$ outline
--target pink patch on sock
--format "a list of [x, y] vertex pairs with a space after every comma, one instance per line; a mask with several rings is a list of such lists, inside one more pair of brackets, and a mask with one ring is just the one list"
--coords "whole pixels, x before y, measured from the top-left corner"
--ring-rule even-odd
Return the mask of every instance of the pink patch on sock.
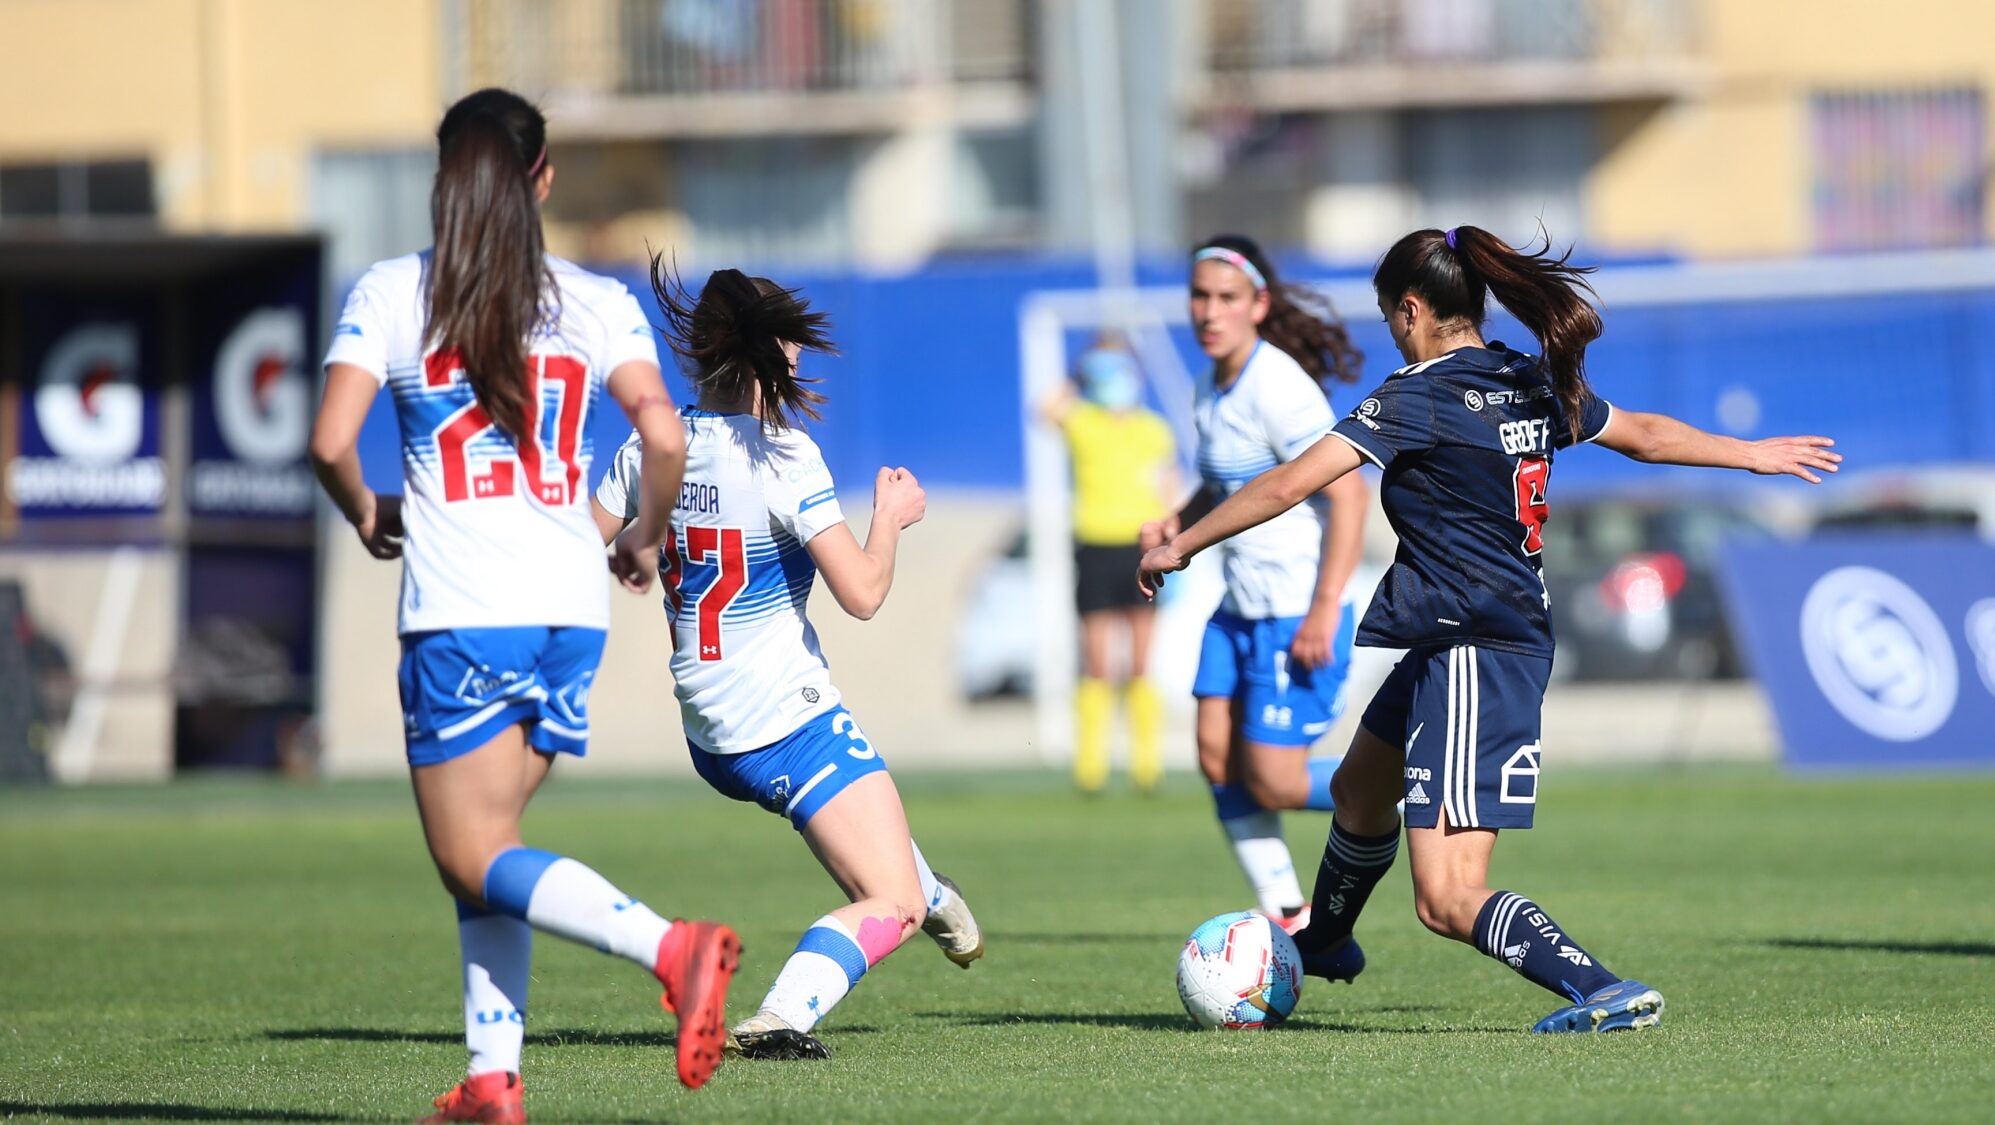
[[904, 927], [896, 918], [863, 918], [859, 924], [856, 940], [869, 966], [875, 965], [896, 949], [903, 939]]

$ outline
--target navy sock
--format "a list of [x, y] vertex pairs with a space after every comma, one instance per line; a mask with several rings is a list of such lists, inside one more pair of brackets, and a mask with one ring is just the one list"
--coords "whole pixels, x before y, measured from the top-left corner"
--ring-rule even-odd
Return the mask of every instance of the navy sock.
[[1348, 937], [1371, 892], [1392, 866], [1398, 849], [1399, 828], [1387, 834], [1369, 837], [1352, 834], [1333, 819], [1313, 891], [1311, 924], [1295, 936], [1299, 947], [1308, 950], [1324, 950]]
[[1512, 892], [1499, 891], [1481, 909], [1474, 925], [1474, 944], [1483, 953], [1505, 963], [1532, 982], [1575, 1003], [1620, 980], [1571, 939], [1536, 903]]

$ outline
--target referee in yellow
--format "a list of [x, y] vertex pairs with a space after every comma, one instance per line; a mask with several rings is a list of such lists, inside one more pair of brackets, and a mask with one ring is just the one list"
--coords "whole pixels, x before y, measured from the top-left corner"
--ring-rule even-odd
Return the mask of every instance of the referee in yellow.
[[[1042, 417], [1064, 433], [1071, 460], [1076, 571], [1076, 603], [1081, 622], [1082, 674], [1076, 695], [1077, 751], [1073, 768], [1075, 785], [1085, 793], [1101, 792], [1109, 780], [1108, 734], [1115, 707], [1114, 670], [1124, 670], [1130, 735], [1130, 777], [1139, 791], [1154, 791], [1162, 775], [1159, 742], [1162, 700], [1146, 676], [1155, 611], [1141, 596], [1132, 577], [1141, 556], [1137, 538], [1144, 523], [1166, 517], [1168, 498], [1176, 495], [1177, 457], [1172, 429], [1163, 417], [1142, 405], [1143, 379], [1135, 358], [1119, 340], [1104, 337], [1082, 357], [1077, 379], [1042, 407]], [[1118, 641], [1128, 645], [1123, 661], [1112, 659]]]

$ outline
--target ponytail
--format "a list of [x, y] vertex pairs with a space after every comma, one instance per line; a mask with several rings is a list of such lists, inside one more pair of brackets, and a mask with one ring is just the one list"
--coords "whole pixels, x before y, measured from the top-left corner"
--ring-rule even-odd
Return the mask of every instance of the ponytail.
[[787, 289], [766, 278], [752, 278], [733, 268], [713, 271], [696, 301], [660, 254], [654, 254], [650, 268], [653, 291], [668, 323], [665, 334], [673, 351], [691, 364], [691, 379], [701, 391], [727, 402], [758, 401], [757, 414], [767, 429], [778, 432], [820, 417], [817, 408], [826, 398], [810, 386], [817, 381], [800, 377], [783, 346], [790, 343], [805, 350], [834, 354], [836, 350], [828, 335], [828, 318], [824, 313], [811, 311], [796, 289]]
[[1585, 278], [1595, 267], [1570, 265], [1570, 249], [1554, 258], [1548, 233], [1539, 246], [1516, 249], [1483, 228], [1463, 226], [1445, 232], [1431, 228], [1404, 236], [1386, 253], [1374, 275], [1374, 287], [1382, 300], [1395, 300], [1409, 290], [1421, 294], [1441, 321], [1464, 317], [1480, 328], [1486, 313], [1486, 294], [1492, 294], [1539, 341], [1543, 364], [1574, 440], [1580, 436], [1582, 405], [1591, 392], [1584, 368], [1585, 348], [1602, 334], [1605, 325], [1589, 297], [1596, 294]]
[[1257, 243], [1241, 235], [1220, 235], [1206, 240], [1198, 250], [1226, 250], [1246, 260], [1253, 269], [1247, 277], [1269, 296], [1269, 311], [1258, 329], [1260, 337], [1289, 355], [1328, 393], [1329, 382], [1356, 383], [1360, 377], [1363, 354], [1352, 344], [1349, 334], [1327, 301], [1315, 294], [1283, 283]]
[[527, 370], [528, 335], [544, 320], [559, 316], [542, 300], [557, 292], [546, 260], [534, 179], [545, 162], [545, 122], [539, 111], [521, 97], [503, 90], [489, 89], [466, 96], [448, 111], [438, 129], [439, 161], [431, 202], [435, 249], [422, 281], [427, 308], [424, 346], [455, 351], [478, 404], [496, 427], [516, 442], [531, 439], [533, 382]]

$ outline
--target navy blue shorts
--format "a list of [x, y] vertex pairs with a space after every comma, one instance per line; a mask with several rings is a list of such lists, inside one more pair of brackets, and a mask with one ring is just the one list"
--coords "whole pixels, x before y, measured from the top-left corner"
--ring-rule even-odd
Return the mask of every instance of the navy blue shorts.
[[1192, 692], [1195, 697], [1233, 698], [1241, 702], [1242, 734], [1247, 741], [1269, 745], [1307, 748], [1323, 735], [1343, 712], [1357, 616], [1348, 602], [1343, 608], [1333, 647], [1334, 662], [1326, 667], [1290, 668], [1288, 652], [1303, 617], [1244, 619], [1222, 610], [1214, 614], [1206, 626]]
[[514, 723], [528, 723], [527, 741], [536, 751], [585, 755], [588, 735], [587, 702], [606, 639], [605, 630], [579, 627], [526, 626], [443, 630], [403, 635], [398, 677], [410, 766], [434, 765], [477, 749]]
[[1540, 774], [1542, 703], [1552, 664], [1548, 658], [1465, 645], [1409, 651], [1387, 677], [1361, 719], [1363, 727], [1381, 740], [1405, 748], [1405, 823], [1410, 827], [1434, 827], [1444, 809], [1450, 826], [1491, 828], [1531, 828]]
[[888, 769], [848, 711], [842, 705], [811, 719], [786, 738], [756, 750], [723, 754], [710, 752], [689, 741], [688, 745], [696, 772], [718, 792], [733, 799], [753, 803], [788, 819], [801, 832], [813, 815], [859, 778]]

